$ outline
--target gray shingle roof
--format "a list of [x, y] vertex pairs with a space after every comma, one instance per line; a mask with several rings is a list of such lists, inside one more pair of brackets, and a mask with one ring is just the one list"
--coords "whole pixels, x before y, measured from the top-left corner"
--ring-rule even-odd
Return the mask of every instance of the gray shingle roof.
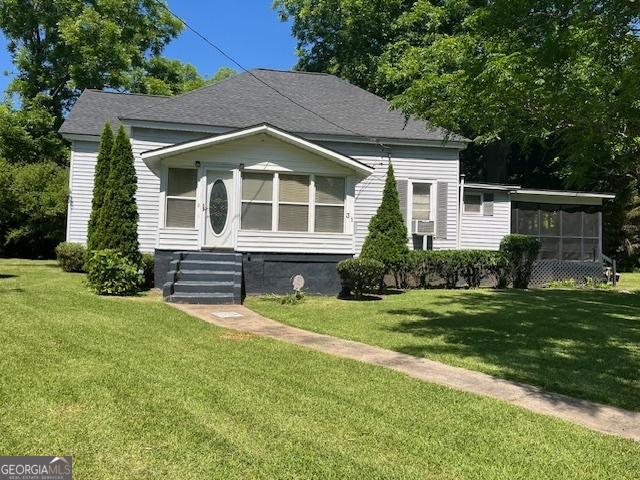
[[[389, 103], [381, 98], [332, 75], [317, 73], [255, 69], [231, 77], [214, 84], [174, 97], [153, 97], [149, 104], [131, 109], [141, 96], [136, 96], [136, 102], [123, 102], [122, 106], [128, 107], [119, 114], [122, 120], [131, 120], [189, 124], [237, 129], [267, 123], [283, 130], [302, 135], [314, 134], [348, 136], [361, 135], [365, 137], [436, 141], [443, 140], [447, 134], [445, 130], [437, 128], [429, 128], [425, 122], [412, 119], [405, 125], [404, 115], [398, 111], [389, 111]], [[101, 114], [106, 109], [98, 104], [109, 97], [91, 95], [83, 102], [84, 92], [61, 129], [61, 133], [69, 133], [68, 121], [74, 127], [79, 124], [77, 116], [88, 124], [87, 117]], [[461, 136], [451, 135], [450, 140], [466, 140]]]
[[80, 96], [59, 130], [63, 134], [94, 135], [101, 135], [105, 122], [109, 121], [115, 133], [120, 123], [118, 118], [128, 112], [150, 107], [166, 100], [168, 97], [148, 95], [129, 94], [87, 89]]

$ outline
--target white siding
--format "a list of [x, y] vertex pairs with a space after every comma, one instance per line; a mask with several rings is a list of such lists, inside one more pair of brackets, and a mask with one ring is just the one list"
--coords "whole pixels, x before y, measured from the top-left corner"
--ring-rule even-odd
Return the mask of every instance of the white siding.
[[98, 142], [74, 140], [72, 144], [70, 186], [70, 194], [68, 206], [67, 235], [67, 241], [86, 245], [87, 228], [91, 212], [95, 168], [99, 146]]
[[[412, 147], [392, 148], [391, 159], [394, 169], [395, 180], [422, 180], [436, 183], [436, 188], [442, 188], [442, 183], [447, 182], [447, 217], [446, 238], [435, 238], [433, 243], [434, 249], [455, 249], [457, 242], [458, 190], [459, 169], [458, 151], [454, 149]], [[355, 219], [357, 224], [356, 243], [356, 253], [360, 252], [362, 245], [368, 233], [368, 224], [380, 204], [385, 183], [388, 157], [384, 156], [358, 156], [356, 153], [359, 146], [334, 144], [330, 146], [346, 154], [351, 154], [354, 158], [376, 169], [372, 176], [359, 180], [356, 186], [356, 208]], [[432, 201], [437, 202], [435, 196]]]
[[162, 246], [158, 248], [170, 250], [198, 250], [198, 229], [160, 228], [158, 232], [158, 244]]
[[462, 214], [461, 223], [461, 249], [475, 249], [498, 250], [502, 238], [510, 233], [510, 216], [511, 204], [509, 198], [509, 194], [504, 192], [489, 192], [494, 194], [494, 214], [491, 216], [486, 216], [482, 214]]
[[180, 132], [173, 132], [158, 130], [134, 128], [132, 135], [132, 148], [135, 159], [135, 166], [138, 179], [138, 190], [136, 196], [138, 206], [139, 218], [138, 232], [141, 251], [153, 252], [161, 240], [168, 242], [160, 248], [173, 249], [188, 249], [197, 248], [197, 230], [195, 240], [195, 248], [193, 241], [193, 232], [185, 229], [172, 229], [165, 231], [166, 235], [161, 237], [158, 231], [160, 207], [159, 203], [160, 185], [160, 180], [156, 174], [151, 171], [141, 159], [141, 153], [147, 151], [202, 137], [202, 133]]
[[353, 238], [352, 234], [285, 232], [241, 231], [238, 234], [237, 252], [265, 252], [288, 253], [316, 253], [349, 254], [354, 254]]

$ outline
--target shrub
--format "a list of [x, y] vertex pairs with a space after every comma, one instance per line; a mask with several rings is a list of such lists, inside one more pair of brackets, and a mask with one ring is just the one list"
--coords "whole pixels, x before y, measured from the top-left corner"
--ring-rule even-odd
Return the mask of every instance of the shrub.
[[61, 242], [55, 249], [56, 257], [59, 264], [63, 271], [67, 272], [80, 273], [85, 272], [85, 267], [87, 251], [83, 245], [77, 243]]
[[93, 252], [91, 258], [88, 263], [87, 274], [88, 283], [95, 292], [100, 295], [118, 295], [123, 296], [132, 295], [138, 292], [143, 281], [142, 275], [138, 273], [138, 266], [119, 252], [107, 249]]
[[109, 173], [111, 162], [111, 155], [113, 147], [114, 136], [109, 122], [106, 122], [104, 126], [100, 141], [94, 176], [94, 184], [92, 200], [92, 209], [88, 225], [87, 236], [87, 247], [89, 251], [97, 250], [105, 248], [105, 243], [104, 232], [100, 228], [105, 224], [100, 221], [100, 216], [108, 186]]
[[414, 284], [416, 288], [424, 288], [428, 286], [434, 273], [433, 256], [433, 251], [427, 250], [414, 250], [409, 253], [407, 261], [407, 272], [413, 279]]
[[409, 252], [407, 244], [407, 229], [401, 212], [398, 193], [392, 165], [389, 163], [386, 180], [381, 203], [376, 213], [371, 219], [369, 226], [369, 232], [363, 245], [360, 257], [377, 260], [383, 263], [385, 267], [385, 272], [392, 272], [397, 275], [397, 271], [402, 269]]
[[140, 266], [143, 271], [144, 282], [143, 283], [143, 288], [147, 290], [153, 288], [154, 284], [154, 278], [155, 258], [153, 254], [144, 253], [141, 257], [141, 262]]
[[527, 288], [530, 281], [534, 263], [540, 250], [541, 246], [540, 242], [536, 239], [525, 235], [516, 234], [512, 234], [504, 237], [500, 245], [500, 250], [504, 256], [508, 264], [508, 277], [512, 282], [514, 288]]
[[343, 292], [347, 292], [352, 293], [356, 299], [360, 299], [363, 292], [375, 288], [379, 283], [386, 269], [384, 264], [377, 260], [365, 258], [355, 258], [344, 260], [338, 263], [337, 268], [341, 281]]
[[491, 253], [488, 267], [489, 273], [494, 275], [496, 279], [496, 288], [503, 289], [507, 287], [509, 279], [508, 274], [508, 262], [501, 251], [493, 251], [489, 253]]
[[103, 237], [102, 248], [117, 250], [136, 264], [140, 264], [140, 258], [137, 228], [139, 217], [135, 197], [137, 186], [137, 181], [130, 141], [121, 125], [113, 144], [107, 189], [105, 193], [96, 228]]
[[459, 273], [464, 279], [470, 288], [479, 288], [483, 279], [492, 272], [492, 268], [494, 257], [494, 252], [483, 250], [463, 250], [458, 252], [459, 262]]

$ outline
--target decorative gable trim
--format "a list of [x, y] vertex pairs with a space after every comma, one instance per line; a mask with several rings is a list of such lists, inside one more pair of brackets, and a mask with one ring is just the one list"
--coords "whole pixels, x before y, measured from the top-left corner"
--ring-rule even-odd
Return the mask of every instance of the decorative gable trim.
[[142, 159], [150, 169], [157, 170], [162, 160], [187, 152], [241, 139], [260, 134], [265, 134], [308, 151], [367, 176], [373, 173], [374, 169], [352, 158], [329, 149], [267, 124], [260, 125], [201, 139], [174, 145], [142, 153]]

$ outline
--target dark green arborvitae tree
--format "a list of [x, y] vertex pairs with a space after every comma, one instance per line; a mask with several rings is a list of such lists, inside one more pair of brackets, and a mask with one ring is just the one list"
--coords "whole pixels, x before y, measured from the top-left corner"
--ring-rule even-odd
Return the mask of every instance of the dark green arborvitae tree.
[[105, 248], [104, 232], [99, 229], [100, 224], [99, 219], [108, 187], [109, 173], [111, 161], [111, 156], [114, 140], [113, 133], [109, 122], [106, 122], [101, 137], [94, 177], [94, 184], [91, 216], [88, 224], [87, 241], [87, 248], [89, 251], [98, 250]]
[[396, 270], [402, 266], [406, 259], [409, 251], [407, 244], [407, 229], [402, 216], [396, 182], [392, 165], [389, 163], [382, 201], [376, 213], [372, 218], [369, 224], [369, 233], [364, 242], [360, 257], [369, 258], [381, 261], [386, 267], [388, 272]]
[[104, 236], [104, 244], [100, 247], [118, 251], [134, 263], [140, 264], [141, 256], [139, 248], [137, 228], [139, 219], [135, 196], [137, 185], [137, 179], [134, 164], [134, 158], [129, 139], [121, 125], [119, 129], [112, 148], [107, 188], [100, 214], [98, 228]]

